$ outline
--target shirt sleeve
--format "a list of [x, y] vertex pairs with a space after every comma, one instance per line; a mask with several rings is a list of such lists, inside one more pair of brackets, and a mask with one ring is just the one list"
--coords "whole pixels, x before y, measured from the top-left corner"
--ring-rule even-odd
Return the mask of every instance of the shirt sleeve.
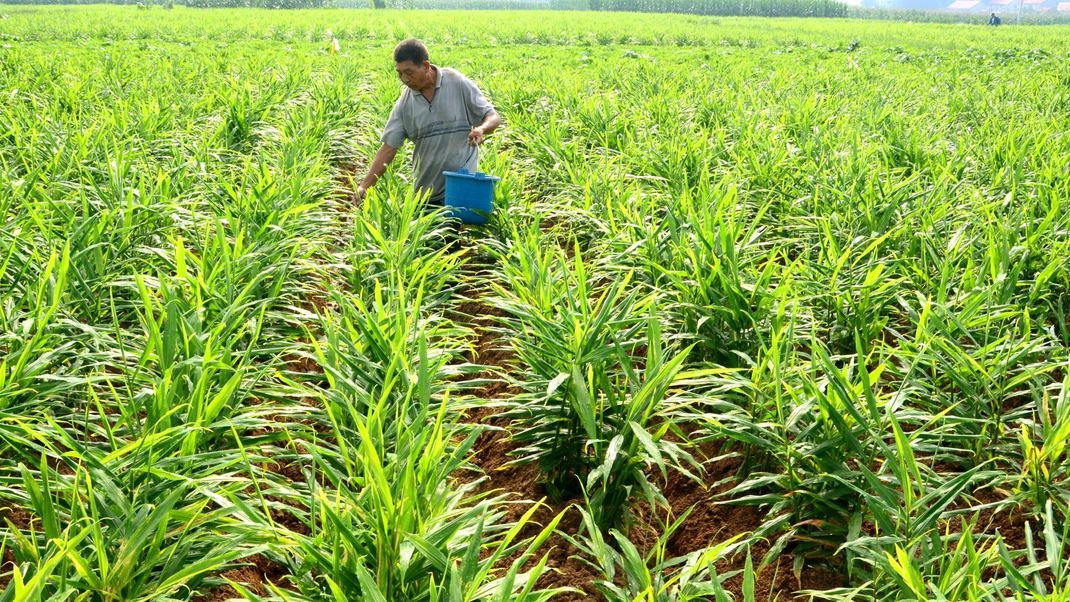
[[406, 139], [409, 137], [404, 125], [401, 108], [403, 96], [401, 95], [395, 104], [385, 127], [381, 138], [381, 142], [393, 148], [400, 148]]
[[464, 85], [464, 98], [470, 124], [475, 125], [482, 123], [485, 117], [491, 113], [496, 113], [495, 109], [478, 88], [475, 83], [466, 77], [462, 77]]

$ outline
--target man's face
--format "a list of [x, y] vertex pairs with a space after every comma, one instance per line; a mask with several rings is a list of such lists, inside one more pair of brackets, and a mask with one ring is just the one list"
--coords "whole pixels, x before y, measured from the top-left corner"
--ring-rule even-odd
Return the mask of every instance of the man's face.
[[429, 61], [424, 61], [423, 64], [417, 64], [411, 61], [406, 60], [401, 62], [396, 62], [395, 67], [399, 78], [403, 84], [414, 90], [420, 90], [426, 88], [432, 83], [431, 68]]

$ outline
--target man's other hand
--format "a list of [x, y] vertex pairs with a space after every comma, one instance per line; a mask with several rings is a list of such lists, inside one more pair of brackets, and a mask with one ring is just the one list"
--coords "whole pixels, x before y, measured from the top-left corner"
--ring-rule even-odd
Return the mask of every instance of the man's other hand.
[[483, 128], [481, 126], [473, 127], [468, 136], [468, 144], [471, 146], [476, 146], [481, 144], [484, 142], [485, 136]]

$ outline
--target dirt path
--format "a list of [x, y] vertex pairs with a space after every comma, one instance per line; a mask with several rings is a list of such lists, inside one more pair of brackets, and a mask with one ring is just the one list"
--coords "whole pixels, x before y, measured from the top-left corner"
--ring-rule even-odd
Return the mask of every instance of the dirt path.
[[[540, 483], [537, 465], [510, 466], [516, 446], [510, 441], [510, 425], [497, 404], [521, 392], [509, 380], [517, 374], [516, 357], [497, 328], [504, 311], [487, 300], [493, 295], [489, 285], [498, 266], [480, 252], [478, 240], [468, 236], [465, 258], [449, 317], [473, 331], [472, 347], [465, 361], [483, 366], [483, 370], [469, 379], [485, 383], [468, 390], [475, 399], [485, 401], [459, 418], [468, 425], [492, 427], [482, 433], [473, 448], [472, 463], [478, 470], [459, 475], [461, 483], [482, 479], [478, 493], [504, 493], [517, 502], [507, 510], [507, 520], [517, 520], [535, 501], [545, 500], [526, 535], [532, 535], [559, 513], [565, 512], [558, 531], [575, 535], [581, 519], [573, 504], [582, 504], [582, 500], [549, 501]], [[734, 474], [738, 464], [728, 459], [711, 466], [704, 485], [680, 477], [661, 484], [675, 516], [694, 505], [691, 516], [669, 542], [669, 552], [675, 555], [686, 554], [735, 535], [756, 530], [763, 518], [755, 508], [715, 505], [713, 496], [728, 488], [724, 480]], [[541, 552], [549, 554], [548, 566], [552, 569], [539, 581], [539, 587], [573, 587], [586, 593], [566, 594], [554, 599], [564, 601], [599, 599], [593, 584], [601, 575], [574, 556], [578, 552], [558, 533], [549, 540]], [[796, 589], [830, 587], [843, 584], [841, 579], [805, 570], [801, 584], [791, 575], [791, 557], [787, 556], [758, 577], [758, 599], [790, 599]], [[246, 559], [251, 565], [222, 573], [226, 577], [249, 584], [255, 593], [266, 594], [265, 583], [285, 583], [286, 569], [260, 555]], [[658, 537], [658, 519], [641, 508], [636, 513], [638, 520], [628, 534], [640, 549], [646, 549]], [[350, 190], [350, 176], [359, 177], [360, 166], [347, 166], [335, 180], [339, 193], [332, 203], [352, 203], [355, 199]], [[237, 594], [229, 585], [211, 590], [196, 600], [221, 601]], [[321, 292], [312, 296], [302, 309], [311, 312], [328, 310], [326, 296]], [[289, 364], [297, 372], [316, 372], [320, 367], [304, 358]], [[727, 584], [738, 595], [742, 589], [738, 577]], [[718, 569], [742, 568], [742, 557]], [[329, 291], [330, 281], [316, 288]]]
[[[470, 243], [467, 260], [463, 267], [454, 318], [474, 332], [473, 351], [467, 361], [487, 366], [476, 378], [493, 381], [474, 390], [473, 395], [488, 402], [488, 406], [471, 412], [462, 419], [470, 424], [494, 427], [482, 434], [474, 446], [472, 461], [482, 472], [464, 478], [487, 477], [478, 491], [507, 492], [514, 499], [524, 502], [511, 509], [507, 518], [515, 521], [535, 501], [545, 498], [536, 465], [508, 466], [515, 448], [510, 439], [510, 425], [493, 404], [520, 392], [505, 377], [515, 375], [515, 356], [496, 327], [503, 311], [487, 301], [491, 293], [488, 283], [496, 266], [479, 255], [476, 243]], [[727, 456], [710, 464], [704, 483], [696, 483], [676, 474], [660, 484], [676, 517], [692, 506], [692, 513], [670, 540], [667, 548], [672, 555], [683, 555], [737, 535], [756, 531], [766, 517], [753, 506], [729, 506], [715, 503], [715, 496], [729, 489], [739, 461]], [[792, 573], [792, 555], [784, 554], [778, 561], [758, 574], [756, 593], [759, 599], [794, 599], [793, 593], [801, 589], [821, 589], [842, 586], [845, 581], [840, 575], [821, 569], [805, 568], [799, 581]], [[593, 583], [601, 576], [575, 556], [576, 552], [560, 534], [547, 541], [550, 558], [548, 564], [554, 571], [543, 578], [538, 585], [545, 587], [569, 586], [582, 590], [587, 594], [567, 594], [554, 599], [566, 601], [598, 599]], [[642, 551], [657, 541], [662, 517], [650, 516], [646, 508], [638, 508], [629, 536]], [[548, 502], [534, 517], [541, 524], [562, 512], [566, 513], [558, 529], [573, 536], [579, 528], [579, 513], [570, 507], [573, 503], [582, 504], [582, 500], [570, 500], [560, 503]], [[717, 566], [722, 571], [742, 569], [746, 557], [742, 556]], [[739, 598], [742, 591], [742, 578], [728, 580], [726, 586]], [[760, 543], [752, 549], [756, 565], [770, 546]], [[701, 454], [709, 460], [722, 455], [711, 446], [705, 446]]]
[[[295, 586], [290, 582], [291, 573], [289, 568], [261, 554], [237, 560], [245, 566], [225, 571], [216, 575], [244, 585], [254, 594], [265, 596], [270, 594], [269, 583], [284, 589], [293, 590]], [[327, 209], [335, 210], [342, 215], [338, 234], [342, 235], [346, 224], [351, 223], [351, 208], [356, 202], [355, 192], [351, 184], [352, 178], [359, 178], [364, 167], [362, 163], [351, 163], [341, 165], [334, 179], [334, 195], [325, 201]], [[325, 266], [322, 280], [311, 284], [308, 293], [296, 309], [303, 320], [312, 322], [316, 315], [330, 311], [333, 307], [330, 297], [330, 292], [344, 286], [344, 280]], [[283, 359], [287, 370], [295, 375], [307, 378], [323, 374], [323, 369], [310, 355], [287, 354]], [[231, 585], [225, 584], [211, 588], [192, 598], [192, 602], [217, 602], [243, 598]], [[297, 481], [305, 479], [301, 465], [291, 462], [276, 462], [262, 467], [286, 479]], [[308, 527], [291, 514], [272, 509], [272, 519], [295, 533], [309, 534]], [[319, 336], [318, 329], [314, 324], [311, 328], [311, 336]], [[311, 341], [304, 337], [300, 341], [306, 347], [311, 346]], [[288, 419], [278, 421], [284, 429]], [[317, 425], [310, 425], [318, 431], [323, 430]]]
[[[470, 394], [488, 404], [469, 412], [461, 419], [468, 424], [492, 427], [482, 433], [473, 448], [472, 463], [480, 471], [461, 475], [460, 480], [467, 483], [485, 476], [478, 489], [479, 493], [495, 492], [508, 494], [516, 503], [508, 508], [506, 520], [516, 521], [529, 509], [532, 503], [542, 500], [543, 504], [533, 517], [534, 524], [525, 531], [524, 536], [535, 535], [542, 527], [560, 513], [566, 513], [558, 528], [573, 535], [579, 527], [580, 516], [571, 505], [582, 500], [550, 501], [538, 482], [540, 474], [537, 465], [509, 466], [515, 446], [510, 439], [509, 422], [500, 415], [503, 410], [495, 404], [521, 392], [511, 384], [508, 377], [515, 374], [515, 354], [509, 347], [509, 342], [496, 330], [498, 319], [506, 313], [486, 301], [491, 295], [490, 283], [495, 267], [491, 260], [479, 254], [478, 243], [470, 241], [461, 275], [453, 317], [461, 324], [471, 329], [474, 335], [473, 347], [467, 361], [486, 367], [472, 378], [491, 381], [472, 390]], [[586, 594], [564, 594], [554, 599], [559, 601], [589, 600], [594, 593], [592, 584], [599, 577], [586, 565], [572, 557], [576, 552], [559, 534], [554, 534], [541, 551], [550, 554], [547, 565], [552, 569], [539, 582], [540, 587], [572, 587], [586, 591]], [[503, 562], [503, 568], [512, 563], [513, 557]]]

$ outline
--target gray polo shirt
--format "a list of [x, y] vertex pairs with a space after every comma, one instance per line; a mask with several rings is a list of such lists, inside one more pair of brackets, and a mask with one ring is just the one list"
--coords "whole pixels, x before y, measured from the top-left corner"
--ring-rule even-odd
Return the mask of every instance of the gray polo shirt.
[[436, 90], [430, 103], [420, 92], [404, 87], [392, 111], [380, 141], [390, 147], [399, 148], [406, 139], [414, 141], [415, 189], [431, 189], [431, 202], [441, 203], [445, 193], [445, 179], [441, 172], [455, 170], [464, 167], [473, 172], [478, 170], [478, 147], [468, 146], [467, 139], [471, 128], [481, 123], [487, 115], [496, 111], [474, 83], [456, 70], [449, 68], [431, 67], [437, 71]]

